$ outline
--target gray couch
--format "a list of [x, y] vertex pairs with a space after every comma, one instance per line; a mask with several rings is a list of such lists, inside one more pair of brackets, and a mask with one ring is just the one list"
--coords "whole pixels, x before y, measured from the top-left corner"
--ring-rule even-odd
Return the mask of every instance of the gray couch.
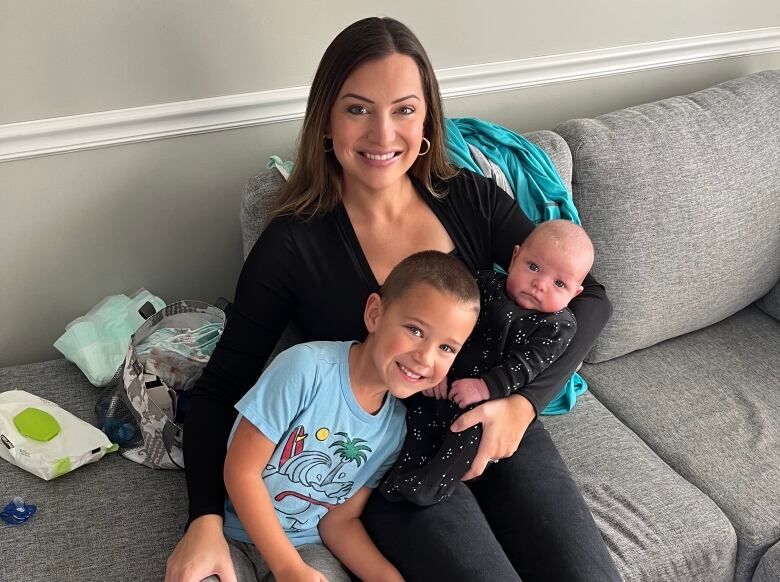
[[[607, 288], [616, 312], [581, 370], [591, 387], [570, 414], [544, 420], [582, 489], [621, 574], [628, 581], [780, 581], [780, 235], [780, 71], [767, 71], [692, 94], [621, 110], [593, 119], [572, 120], [528, 137], [547, 150], [563, 179], [570, 184], [584, 224], [594, 240], [597, 256], [594, 274]], [[8, 464], [0, 465], [0, 499], [21, 493], [40, 505], [40, 514], [22, 528], [0, 527], [1, 580], [159, 580], [186, 518], [184, 474], [151, 470], [113, 455], [53, 481], [43, 481]], [[0, 390], [24, 389], [53, 400], [83, 418], [92, 419], [96, 391], [72, 364], [61, 360], [0, 370]], [[242, 225], [246, 250], [257, 237], [282, 178], [273, 169], [250, 179], [243, 196]]]

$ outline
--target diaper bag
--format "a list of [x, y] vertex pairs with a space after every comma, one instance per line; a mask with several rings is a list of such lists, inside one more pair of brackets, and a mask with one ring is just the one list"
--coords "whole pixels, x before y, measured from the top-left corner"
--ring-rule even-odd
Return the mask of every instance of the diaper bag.
[[220, 337], [226, 321], [225, 311], [206, 302], [187, 300], [169, 304], [155, 313], [150, 303], [138, 310], [148, 317], [131, 337], [121, 373], [115, 386], [107, 388], [98, 400], [96, 410], [101, 428], [111, 441], [119, 445], [121, 456], [152, 468], [169, 469], [183, 468], [182, 442], [184, 413], [191, 389], [199, 377]]

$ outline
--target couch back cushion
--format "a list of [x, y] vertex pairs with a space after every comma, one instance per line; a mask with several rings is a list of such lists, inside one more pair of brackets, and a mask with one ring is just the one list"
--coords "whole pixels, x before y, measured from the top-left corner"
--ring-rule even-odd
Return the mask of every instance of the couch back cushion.
[[244, 259], [246, 258], [268, 221], [277, 201], [281, 189], [285, 181], [281, 173], [275, 168], [265, 170], [249, 179], [244, 186], [242, 196], [240, 215]]
[[569, 143], [573, 159], [573, 193], [583, 224], [592, 237], [596, 251], [595, 277], [606, 286], [615, 312], [589, 357], [591, 363], [606, 360], [721, 321], [768, 292], [780, 275], [780, 71], [766, 71], [721, 84], [695, 93], [621, 110], [592, 119], [569, 120], [554, 129]]

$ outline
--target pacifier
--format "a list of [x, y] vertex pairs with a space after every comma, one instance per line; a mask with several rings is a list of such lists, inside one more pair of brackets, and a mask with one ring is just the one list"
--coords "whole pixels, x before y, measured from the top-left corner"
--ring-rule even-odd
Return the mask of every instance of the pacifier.
[[37, 506], [25, 503], [24, 499], [16, 495], [4, 508], [0, 514], [0, 519], [8, 525], [19, 525], [30, 519], [37, 512]]

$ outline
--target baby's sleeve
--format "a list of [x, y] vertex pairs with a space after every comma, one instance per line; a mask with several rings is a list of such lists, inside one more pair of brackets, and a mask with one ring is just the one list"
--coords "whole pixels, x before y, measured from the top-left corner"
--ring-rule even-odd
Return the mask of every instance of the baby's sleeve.
[[538, 395], [530, 383], [544, 370], [557, 360], [568, 347], [576, 332], [576, 321], [570, 310], [566, 309], [556, 313], [543, 315], [540, 323], [528, 337], [510, 328], [509, 337], [502, 364], [493, 368], [481, 377], [487, 384], [491, 399], [507, 396], [514, 393], [519, 393], [529, 398], [535, 406], [542, 400], [542, 395]]

